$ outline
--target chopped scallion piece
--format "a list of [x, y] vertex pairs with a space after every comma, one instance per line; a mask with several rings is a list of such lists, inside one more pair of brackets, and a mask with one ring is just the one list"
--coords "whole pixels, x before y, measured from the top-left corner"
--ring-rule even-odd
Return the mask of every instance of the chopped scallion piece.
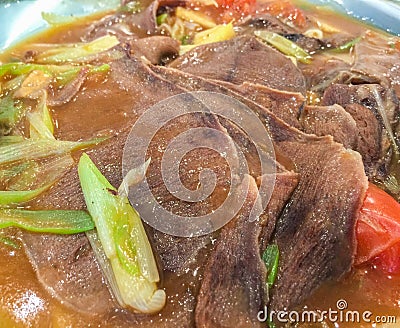
[[156, 19], [157, 24], [158, 26], [164, 23], [168, 17], [168, 14], [167, 13], [163, 13], [163, 14], [158, 15]]
[[275, 281], [277, 274], [278, 270], [279, 258], [279, 250], [277, 245], [275, 244], [271, 244], [273, 245], [268, 245], [266, 249], [262, 255], [262, 259], [264, 262], [266, 266], [267, 270], [267, 284], [270, 289], [273, 285]]
[[[25, 76], [33, 71], [41, 71], [52, 76], [56, 80], [59, 85], [65, 85], [76, 77], [76, 76], [83, 66], [63, 65], [47, 65], [27, 63], [18, 62], [14, 63], [7, 63], [0, 66], [0, 77], [7, 75], [15, 76], [17, 77], [24, 76], [24, 79], [14, 81], [12, 87], [19, 86], [16, 84], [21, 84], [25, 78]], [[89, 69], [89, 74], [104, 73], [110, 70], [110, 64], [104, 64], [99, 66], [89, 65], [83, 65]], [[9, 90], [11, 88], [6, 85]], [[16, 79], [10, 80], [12, 81]]]
[[0, 137], [0, 147], [8, 145], [13, 145], [11, 144], [19, 143], [25, 140], [23, 136], [15, 135], [10, 135], [8, 136], [4, 136]]
[[46, 190], [52, 185], [50, 184], [44, 186], [43, 187], [32, 190], [16, 191], [13, 190], [9, 191], [0, 191], [0, 206], [16, 204], [20, 204], [28, 201], [31, 200], [39, 195]]
[[94, 229], [94, 224], [89, 214], [85, 211], [73, 210], [43, 210], [37, 211], [31, 210], [9, 209], [0, 209], [0, 228], [13, 227], [18, 227], [29, 231], [45, 233], [72, 234], [88, 231]]
[[95, 56], [102, 52], [109, 50], [119, 44], [118, 37], [107, 35], [86, 43], [80, 43], [56, 46], [52, 49], [47, 50], [35, 56], [35, 61], [45, 64], [64, 63], [72, 62], [79, 63], [85, 62], [93, 60]]
[[1, 243], [7, 246], [11, 247], [15, 249], [19, 249], [21, 246], [11, 238], [9, 237], [0, 237], [0, 243]]
[[11, 96], [7, 96], [4, 98], [0, 99], [0, 135], [8, 134], [19, 120], [21, 115], [22, 109], [21, 107], [17, 106]]
[[361, 41], [362, 37], [358, 37], [340, 46], [333, 50], [336, 51], [342, 52], [350, 50], [353, 47], [359, 42]]
[[164, 307], [166, 298], [164, 290], [158, 289], [156, 284], [159, 280], [158, 271], [151, 247], [139, 215], [130, 204], [127, 197], [119, 195], [117, 191], [100, 172], [91, 160], [88, 155], [83, 154], [79, 162], [78, 169], [79, 176], [87, 207], [89, 212], [93, 218], [102, 247], [106, 256], [111, 264], [114, 278], [107, 277], [111, 280], [116, 280], [110, 282], [117, 299], [125, 306], [131, 307], [138, 311], [145, 313], [154, 313], [159, 311]]
[[19, 169], [22, 170], [18, 174], [8, 181], [5, 190], [27, 190], [36, 189], [45, 185], [53, 185], [58, 180], [73, 166], [74, 162], [70, 154], [63, 154], [65, 155], [48, 158], [40, 161], [28, 161], [21, 164], [13, 165], [13, 167], [19, 167], [24, 164], [26, 164], [25, 168]]
[[68, 153], [75, 150], [88, 148], [97, 144], [105, 140], [107, 138], [96, 138], [86, 141], [66, 141], [46, 139], [30, 140], [32, 139], [25, 139], [21, 142], [3, 145], [0, 148], [0, 165], [2, 165], [18, 161], [25, 161], [53, 156]]
[[312, 58], [306, 51], [293, 42], [278, 34], [269, 31], [263, 30], [258, 30], [253, 33], [262, 40], [273, 46], [281, 52], [286, 55], [295, 57], [299, 61], [306, 64], [310, 63]]

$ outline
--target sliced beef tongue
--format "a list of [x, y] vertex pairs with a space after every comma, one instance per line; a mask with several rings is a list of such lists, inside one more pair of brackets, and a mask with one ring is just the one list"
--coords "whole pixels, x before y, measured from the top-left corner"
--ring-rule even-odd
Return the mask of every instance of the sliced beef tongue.
[[195, 319], [197, 327], [262, 327], [262, 323], [257, 320], [257, 315], [266, 303], [265, 294], [266, 270], [259, 253], [258, 239], [261, 227], [257, 221], [249, 222], [252, 209], [256, 204], [258, 193], [258, 189], [254, 179], [248, 176], [247, 181], [242, 184], [247, 195], [244, 205], [236, 217], [231, 220], [222, 230], [215, 247], [206, 266], [203, 279], [197, 301]]
[[297, 128], [301, 128], [301, 124], [298, 121], [301, 110], [305, 103], [305, 98], [301, 93], [277, 90], [263, 85], [246, 82], [239, 85], [233, 84], [229, 82], [215, 81], [219, 84], [240, 94], [246, 98], [251, 100], [260, 105], [267, 108], [278, 117], [290, 125]]
[[363, 166], [360, 155], [353, 151], [344, 149], [342, 145], [334, 142], [331, 138], [327, 137], [320, 139], [298, 135], [288, 128], [285, 136], [280, 130], [277, 135], [281, 141], [278, 144], [279, 148], [294, 162], [300, 174], [300, 181], [283, 213], [277, 223], [273, 240], [278, 244], [281, 254], [278, 277], [276, 285], [273, 289], [270, 309], [277, 310], [289, 309], [301, 304], [314, 290], [324, 282], [339, 279], [350, 270], [353, 262], [355, 237], [355, 224], [367, 187], [367, 179], [364, 173]]
[[302, 94], [297, 92], [283, 91], [271, 88], [264, 85], [247, 82], [236, 84], [229, 82], [211, 79], [202, 79], [191, 74], [186, 75], [182, 71], [170, 68], [152, 66], [151, 69], [157, 74], [185, 89], [192, 91], [199, 90], [207, 90], [212, 89], [216, 92], [228, 93], [231, 92], [244, 98], [267, 108], [278, 117], [290, 125], [301, 129], [299, 118], [301, 110], [305, 103], [305, 98]]
[[288, 58], [272, 48], [260, 42], [253, 37], [249, 36], [241, 36], [227, 41], [199, 46], [181, 56], [171, 63], [170, 66], [197, 76], [239, 84], [245, 82], [249, 82], [263, 85], [277, 89], [305, 94], [306, 89], [304, 77], [298, 68]]
[[350, 64], [340, 59], [333, 58], [327, 57], [324, 55], [315, 55], [312, 62], [309, 64], [305, 64], [299, 63], [299, 67], [304, 75], [306, 80], [307, 88], [309, 90], [317, 93], [317, 95], [322, 94], [327, 87], [333, 83], [340, 83], [342, 80], [342, 75], [350, 70], [351, 66]]
[[[118, 115], [105, 113], [107, 125], [116, 132], [115, 136], [88, 152], [96, 164], [114, 186], [118, 186], [121, 181], [121, 157], [127, 135], [133, 123], [147, 108], [158, 101], [183, 91], [180, 87], [157, 76], [135, 59], [124, 59], [113, 63], [111, 75], [103, 87], [107, 90], [107, 85], [117, 92], [108, 94], [110, 105], [118, 99], [121, 104], [120, 110], [125, 113], [125, 121], [121, 121]], [[146, 328], [155, 325], [162, 327], [179, 326], [188, 327], [193, 326], [193, 314], [198, 285], [201, 278], [202, 262], [206, 260], [208, 252], [206, 246], [210, 236], [196, 238], [183, 238], [167, 236], [148, 227], [149, 234], [164, 271], [165, 285], [168, 296], [166, 308], [158, 315], [153, 317], [124, 313], [124, 320]], [[223, 157], [208, 149], [201, 148], [192, 155], [194, 160], [180, 166], [181, 178], [187, 188], [195, 190], [199, 180], [192, 174], [194, 162], [200, 163], [200, 167], [213, 169], [214, 172], [221, 173], [217, 182], [215, 195], [197, 205], [177, 200], [165, 190], [159, 170], [160, 158], [163, 148], [178, 132], [201, 126], [210, 127], [226, 133], [214, 115], [196, 113], [173, 120], [156, 134], [156, 140], [150, 144], [149, 151], [152, 161], [148, 173], [148, 182], [155, 194], [161, 198], [163, 202], [178, 214], [198, 216], [212, 210], [218, 205], [225, 194], [228, 186], [226, 176], [230, 177]], [[66, 258], [66, 267], [73, 251], [89, 243], [83, 234], [78, 239], [74, 236], [46, 236], [46, 243], [42, 242], [43, 237], [36, 234], [26, 234], [23, 238], [32, 262], [46, 288], [56, 290], [56, 297], [63, 301], [70, 301], [72, 307], [79, 308], [84, 301], [90, 301], [101, 293], [108, 295], [108, 290], [101, 279], [83, 280], [73, 280], [70, 284], [82, 284], [87, 285], [84, 297], [71, 298], [66, 284], [59, 284], [58, 281], [67, 280], [69, 275], [79, 276], [80, 265], [86, 264], [85, 272], [89, 272], [88, 279], [93, 276], [98, 268], [91, 249], [86, 249], [87, 257], [81, 257], [69, 271], [58, 270], [54, 280], [54, 261], [41, 261], [41, 254], [55, 254], [59, 258]], [[36, 205], [51, 207], [70, 208], [85, 208], [75, 167], [47, 194], [39, 199]], [[60, 134], [66, 138], [71, 137], [81, 122], [76, 122], [60, 129]], [[288, 195], [280, 196], [269, 216], [279, 212]], [[107, 302], [103, 308], [97, 308], [98, 312], [112, 314], [116, 305]], [[82, 117], [89, 119], [93, 113], [90, 109], [96, 107], [94, 103], [82, 112]], [[259, 247], [256, 238], [252, 246], [256, 245], [252, 256], [260, 261]], [[283, 167], [277, 165], [278, 173], [284, 171]], [[87, 96], [91, 92], [90, 87], [85, 91]], [[187, 99], [192, 107], [194, 99]], [[254, 275], [264, 271], [256, 269]], [[78, 107], [81, 96], [77, 96]], [[63, 247], [63, 243], [67, 243], [69, 247]], [[264, 298], [260, 290], [259, 297]], [[283, 191], [290, 193], [289, 188]], [[119, 319], [114, 319], [117, 325]]]
[[142, 38], [134, 40], [129, 42], [130, 51], [132, 55], [138, 58], [143, 56], [149, 61], [153, 64], [160, 65], [166, 64], [174, 59], [178, 56], [179, 52], [179, 42], [169, 37], [165, 36], [152, 36], [150, 37]]
[[393, 41], [389, 38], [385, 38], [373, 32], [370, 31], [365, 34], [360, 42], [355, 45], [355, 60], [352, 71], [377, 79], [384, 87], [392, 87], [400, 98], [400, 51], [393, 46]]
[[[255, 180], [248, 175], [241, 188], [248, 188], [245, 202], [238, 215], [223, 227], [213, 251], [206, 265], [197, 301], [195, 320], [197, 327], [262, 327], [266, 325], [258, 320], [258, 312], [264, 308], [268, 301], [268, 294], [265, 289], [266, 273], [266, 268], [260, 257], [260, 247], [259, 242], [263, 230], [268, 226], [274, 225], [278, 216], [297, 184], [298, 175], [292, 172], [278, 173], [273, 194], [263, 215], [255, 221], [250, 221], [250, 215], [253, 207], [262, 206], [257, 202], [258, 190]], [[261, 179], [275, 179], [274, 175], [264, 175]]]
[[305, 106], [300, 115], [299, 122], [303, 131], [310, 134], [314, 134], [318, 136], [331, 135], [335, 141], [342, 144], [345, 148], [356, 149], [358, 140], [358, 130], [356, 122], [350, 114], [338, 104], [330, 106]]
[[88, 241], [84, 234], [80, 234], [69, 236], [38, 234], [22, 232], [21, 235], [29, 259], [33, 265], [39, 280], [50, 294], [68, 307], [72, 308], [77, 311], [93, 315], [104, 313], [114, 306], [112, 298], [107, 288], [101, 271], [97, 263]]
[[366, 170], [369, 176], [384, 180], [388, 173], [388, 168], [393, 150], [393, 137], [397, 137], [400, 121], [399, 101], [392, 89], [387, 89], [379, 85], [373, 84], [349, 85], [337, 84], [333, 84], [325, 90], [324, 96], [322, 100], [322, 104], [327, 105], [340, 104], [351, 115], [356, 122], [358, 133], [358, 138], [357, 145], [354, 149], [360, 152], [363, 157]]

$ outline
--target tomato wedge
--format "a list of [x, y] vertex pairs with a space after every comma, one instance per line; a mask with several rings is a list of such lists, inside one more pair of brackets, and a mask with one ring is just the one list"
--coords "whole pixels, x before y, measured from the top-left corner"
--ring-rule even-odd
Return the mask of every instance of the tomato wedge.
[[379, 270], [386, 273], [391, 274], [400, 274], [400, 243], [396, 243], [395, 245], [389, 248], [378, 255], [372, 262], [373, 265]]
[[256, 0], [216, 0], [219, 6], [224, 9], [222, 16], [224, 22], [227, 23], [245, 16], [250, 14], [255, 11]]
[[268, 3], [267, 2], [265, 11], [276, 17], [293, 22], [296, 26], [300, 27], [304, 27], [306, 24], [306, 17], [301, 9], [298, 8], [289, 1], [272, 1]]
[[264, 13], [268, 13], [285, 21], [289, 21], [299, 27], [304, 27], [307, 21], [305, 15], [302, 10], [295, 6], [291, 1], [285, 0], [284, 1], [274, 0], [265, 1], [257, 3], [257, 0], [216, 0], [219, 6], [225, 10], [222, 12], [223, 21], [228, 22], [233, 21], [231, 20], [246, 16], [255, 12]]
[[364, 263], [373, 259], [376, 260], [380, 267], [386, 271], [391, 270], [398, 270], [395, 268], [400, 267], [400, 204], [393, 198], [385, 192], [376, 186], [370, 183], [367, 192], [362, 208], [361, 208], [356, 230], [357, 238], [357, 252], [355, 262], [356, 265]]

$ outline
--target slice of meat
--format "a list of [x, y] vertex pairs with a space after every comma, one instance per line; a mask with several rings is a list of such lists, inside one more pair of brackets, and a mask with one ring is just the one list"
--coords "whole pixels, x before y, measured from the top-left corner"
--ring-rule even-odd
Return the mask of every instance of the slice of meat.
[[70, 236], [37, 234], [25, 232], [21, 232], [21, 234], [27, 254], [37, 273], [39, 281], [43, 284], [49, 293], [65, 305], [77, 311], [92, 315], [105, 313], [109, 308], [113, 306], [113, 300], [107, 288], [101, 271], [97, 263], [88, 241], [84, 234], [79, 234]]
[[363, 36], [362, 40], [355, 45], [355, 59], [352, 71], [372, 77], [378, 80], [384, 87], [392, 87], [396, 92], [398, 97], [400, 94], [400, 54], [399, 49], [393, 46], [394, 43], [390, 39], [382, 37], [376, 33], [369, 31]]
[[54, 95], [52, 95], [48, 98], [47, 103], [48, 106], [60, 106], [72, 100], [81, 88], [85, 81], [88, 74], [89, 70], [88, 68], [82, 68], [74, 79], [66, 85], [59, 91]]
[[100, 37], [107, 35], [115, 35], [120, 42], [125, 42], [129, 40], [137, 38], [136, 34], [125, 21], [124, 14], [120, 12], [112, 15], [108, 15], [99, 20], [87, 27], [81, 39], [86, 42], [91, 41]]
[[344, 144], [342, 145], [346, 148], [357, 150], [358, 132], [356, 122], [351, 115], [347, 112], [339, 105], [333, 105], [331, 106], [305, 106], [301, 113], [299, 120], [302, 130], [307, 133], [319, 136], [330, 135], [339, 143]]
[[[275, 174], [275, 182], [274, 191], [268, 204], [265, 210], [261, 216], [260, 221], [262, 228], [259, 238], [260, 255], [264, 252], [271, 240], [272, 235], [275, 229], [276, 221], [281, 215], [293, 192], [298, 184], [300, 177], [298, 173], [288, 171]], [[262, 181], [265, 183], [269, 183], [266, 180], [274, 178], [269, 174], [258, 177], [257, 182], [258, 186]]]
[[[383, 137], [385, 135], [382, 126], [373, 112], [367, 108], [359, 104], [349, 104], [345, 106], [346, 111], [354, 118], [357, 128], [357, 140], [356, 147], [352, 149], [359, 151], [358, 152], [362, 155], [365, 168], [369, 176], [386, 175], [387, 171], [385, 167], [386, 153], [385, 153], [390, 145], [387, 138]], [[381, 168], [383, 172], [376, 172]]]
[[197, 301], [195, 319], [197, 327], [261, 327], [262, 323], [257, 320], [257, 313], [266, 304], [265, 293], [266, 270], [259, 253], [258, 236], [260, 232], [260, 226], [257, 221], [249, 222], [251, 212], [257, 201], [258, 189], [254, 179], [248, 176], [241, 186], [247, 195], [244, 205], [236, 217], [231, 220], [222, 230], [214, 250], [206, 266], [204, 275]]
[[276, 285], [272, 292], [270, 309], [281, 310], [299, 305], [323, 282], [340, 279], [346, 273], [350, 271], [353, 261], [355, 249], [355, 223], [367, 187], [367, 183], [361, 158], [358, 153], [350, 150], [345, 150], [342, 145], [333, 142], [330, 138], [316, 139], [312, 143], [309, 136], [307, 142], [300, 140], [289, 131], [285, 137], [279, 132], [281, 140], [279, 147], [295, 163], [301, 178], [298, 186], [291, 197], [290, 204], [285, 209], [277, 223], [274, 238], [279, 247], [281, 253], [278, 278]]
[[298, 120], [301, 110], [305, 103], [305, 98], [301, 93], [277, 90], [263, 85], [246, 82], [238, 85], [227, 82], [215, 81], [227, 88], [232, 90], [260, 105], [267, 108], [278, 117], [290, 125], [297, 128], [301, 128], [301, 125]]
[[[273, 225], [276, 219], [297, 183], [297, 175], [293, 173], [281, 173], [276, 181], [274, 192], [262, 218], [254, 221], [250, 220], [251, 212], [254, 206], [262, 207], [262, 203], [257, 203], [258, 189], [254, 179], [248, 175], [242, 183], [242, 188], [248, 189], [245, 203], [238, 215], [229, 222], [222, 230], [215, 247], [206, 265], [204, 275], [197, 301], [195, 317], [197, 327], [261, 327], [265, 325], [258, 320], [257, 314], [267, 303], [268, 294], [266, 290], [266, 268], [260, 257], [259, 240], [262, 228], [271, 221]], [[261, 179], [276, 179], [270, 175], [264, 175]]]
[[[92, 159], [113, 185], [118, 186], [121, 182], [121, 159], [127, 135], [132, 125], [147, 108], [160, 100], [182, 92], [180, 88], [156, 76], [136, 59], [124, 60], [113, 63], [110, 77], [102, 88], [94, 90], [89, 87], [85, 91], [85, 96], [89, 98], [89, 105], [81, 106], [81, 93], [68, 110], [73, 113], [79, 108], [82, 120], [89, 121], [96, 107], [96, 101], [91, 93], [101, 94], [105, 93], [110, 104], [119, 100], [121, 105], [116, 111], [96, 113], [105, 117], [102, 122], [111, 128], [116, 135], [89, 152]], [[189, 154], [190, 158], [184, 158], [180, 167], [180, 178], [189, 190], [195, 190], [199, 184], [198, 172], [196, 166], [216, 172], [218, 177], [214, 193], [202, 202], [195, 204], [177, 199], [165, 189], [160, 172], [161, 158], [167, 144], [181, 132], [199, 127], [212, 128], [226, 135], [226, 131], [212, 113], [196, 113], [190, 115], [180, 116], [164, 126], [158, 131], [149, 147], [148, 154], [152, 159], [147, 178], [155, 197], [160, 198], [164, 205], [175, 213], [188, 216], [197, 216], [211, 211], [221, 203], [229, 188], [230, 172], [226, 165], [226, 159], [216, 152], [206, 148], [201, 148]], [[166, 236], [149, 228], [150, 237], [161, 261], [161, 266], [164, 270], [168, 295], [167, 306], [159, 316], [151, 317], [125, 314], [130, 322], [136, 322], [142, 326], [154, 324], [167, 327], [171, 325], [186, 327], [190, 326], [193, 319], [194, 299], [200, 277], [196, 273], [202, 271], [192, 266], [192, 262], [199, 266], [204, 256], [205, 245], [210, 242], [210, 236], [195, 238], [183, 238]], [[36, 201], [35, 206], [70, 208], [85, 208], [75, 168], [48, 193]], [[48, 236], [48, 243], [40, 244], [38, 235], [33, 235], [27, 244], [28, 252], [47, 253], [57, 250], [59, 257], [68, 257], [70, 252], [62, 247], [62, 243], [54, 236]], [[75, 130], [82, 124], [81, 134], [85, 135], [85, 125], [79, 120], [75, 120], [58, 131], [63, 138], [71, 139]], [[191, 274], [189, 294], [186, 286], [180, 286], [178, 296], [173, 286], [183, 279], [188, 279]], [[49, 263], [44, 263], [38, 272], [39, 275], [47, 275]], [[187, 95], [187, 105], [192, 107], [196, 105], [196, 99]], [[59, 288], [57, 298], [66, 299], [66, 290]], [[65, 237], [71, 247], [75, 247], [78, 243], [71, 237]], [[92, 273], [96, 262], [87, 263], [87, 270]], [[108, 292], [104, 285], [99, 286], [97, 281], [91, 281], [95, 286]], [[124, 120], [120, 120], [120, 112], [125, 113]], [[105, 129], [97, 121], [99, 131]], [[49, 279], [42, 282], [53, 284], [53, 280]], [[74, 304], [76, 308], [81, 300], [77, 299]], [[116, 92], [106, 93], [108, 87]], [[223, 138], [220, 144], [224, 145], [227, 141]], [[37, 259], [32, 257], [35, 266]], [[106, 310], [112, 311], [113, 305]], [[140, 203], [140, 194], [137, 199]], [[48, 288], [55, 287], [49, 284]]]
[[305, 81], [303, 76], [299, 69], [288, 58], [272, 48], [258, 41], [254, 37], [246, 36], [241, 36], [227, 41], [199, 46], [181, 56], [171, 63], [170, 66], [197, 76], [239, 84], [246, 82], [256, 83], [280, 90], [299, 92], [305, 95]]
[[361, 153], [368, 175], [377, 179], [384, 180], [388, 173], [393, 145], [391, 145], [391, 134], [395, 138], [399, 128], [400, 122], [399, 117], [400, 113], [399, 108], [399, 102], [392, 89], [386, 89], [379, 85], [371, 84], [351, 85], [333, 84], [325, 90], [324, 96], [322, 100], [322, 104], [327, 105], [338, 104], [344, 107], [353, 117], [357, 124], [358, 132], [358, 143], [355, 149]]
[[189, 90], [206, 90], [227, 94], [243, 102], [253, 110], [267, 126], [277, 149], [291, 160], [300, 174], [300, 182], [278, 223], [278, 228], [274, 237], [282, 247], [281, 269], [276, 288], [272, 296], [271, 309], [292, 308], [300, 304], [318, 287], [325, 282], [339, 279], [351, 268], [355, 250], [354, 246], [355, 222], [367, 188], [367, 180], [361, 158], [357, 153], [346, 149], [340, 144], [334, 142], [332, 137], [319, 137], [305, 134], [286, 124], [265, 108], [229, 89], [205, 79], [169, 68], [158, 67], [156, 71], [165, 78]]
[[138, 58], [143, 56], [153, 64], [166, 64], [177, 57], [179, 53], [179, 42], [169, 37], [163, 36], [152, 36], [150, 37], [137, 39], [133, 41], [129, 42], [131, 54]]
[[307, 89], [317, 93], [322, 94], [327, 87], [333, 83], [343, 80], [342, 79], [341, 75], [345, 72], [349, 71], [351, 66], [350, 64], [342, 60], [334, 58], [328, 58], [324, 55], [315, 55], [312, 62], [309, 64], [305, 64], [299, 63], [299, 67], [304, 75], [306, 80]]

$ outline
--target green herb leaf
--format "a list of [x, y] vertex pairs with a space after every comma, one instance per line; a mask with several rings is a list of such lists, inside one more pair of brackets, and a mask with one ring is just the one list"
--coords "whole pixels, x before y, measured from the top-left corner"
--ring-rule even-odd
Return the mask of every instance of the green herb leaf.
[[355, 45], [359, 42], [361, 41], [362, 37], [360, 36], [342, 45], [335, 49], [333, 50], [335, 51], [342, 52], [350, 50]]
[[262, 259], [264, 262], [266, 266], [267, 270], [267, 284], [270, 289], [273, 285], [276, 279], [278, 270], [279, 258], [279, 249], [277, 245], [275, 244], [271, 244], [273, 245], [268, 245], [266, 249], [262, 255]]
[[20, 245], [11, 238], [9, 237], [0, 237], [0, 243], [2, 243], [7, 246], [11, 247], [15, 249], [20, 249], [21, 247]]
[[89, 214], [85, 211], [71, 210], [51, 210], [37, 211], [14, 209], [0, 209], [0, 228], [13, 227], [18, 227], [29, 231], [45, 233], [73, 234], [94, 229], [94, 225]]
[[258, 30], [254, 32], [257, 37], [273, 46], [284, 54], [290, 56], [295, 57], [299, 61], [306, 64], [310, 63], [312, 58], [306, 51], [293, 42], [278, 34], [264, 30]]
[[49, 188], [50, 188], [51, 184], [50, 184], [43, 186], [43, 187], [32, 190], [16, 191], [0, 191], [0, 206], [16, 204], [20, 204], [28, 201], [31, 200], [36, 197]]
[[168, 17], [168, 14], [167, 13], [163, 13], [163, 14], [158, 15], [156, 19], [157, 24], [158, 26], [164, 23]]
[[0, 99], [0, 135], [4, 135], [9, 133], [19, 120], [21, 116], [22, 112], [22, 108], [16, 105], [13, 100], [11, 96], [7, 96], [4, 98]]
[[[100, 241], [105, 254], [112, 267], [113, 277], [108, 277], [116, 297], [124, 306], [128, 306], [144, 313], [152, 313], [160, 311], [165, 303], [166, 296], [164, 290], [158, 289], [156, 284], [159, 280], [158, 270], [151, 247], [139, 215], [131, 206], [126, 196], [120, 196], [117, 191], [100, 172], [91, 160], [88, 155], [83, 154], [78, 164], [78, 172], [87, 207], [95, 223]], [[95, 253], [102, 253], [100, 250]]]
[[87, 62], [93, 60], [95, 56], [102, 52], [109, 50], [120, 43], [115, 36], [106, 35], [87, 43], [79, 43], [66, 45], [56, 46], [53, 48], [45, 51], [35, 56], [35, 61], [39, 63], [45, 64], [66, 63], [68, 62], [79, 63]]
[[25, 161], [49, 157], [51, 156], [60, 155], [80, 149], [84, 149], [95, 145], [105, 140], [107, 138], [96, 138], [86, 141], [65, 141], [46, 139], [30, 140], [32, 139], [24, 139], [23, 141], [10, 144], [2, 145], [0, 148], [0, 165], [20, 161]]

